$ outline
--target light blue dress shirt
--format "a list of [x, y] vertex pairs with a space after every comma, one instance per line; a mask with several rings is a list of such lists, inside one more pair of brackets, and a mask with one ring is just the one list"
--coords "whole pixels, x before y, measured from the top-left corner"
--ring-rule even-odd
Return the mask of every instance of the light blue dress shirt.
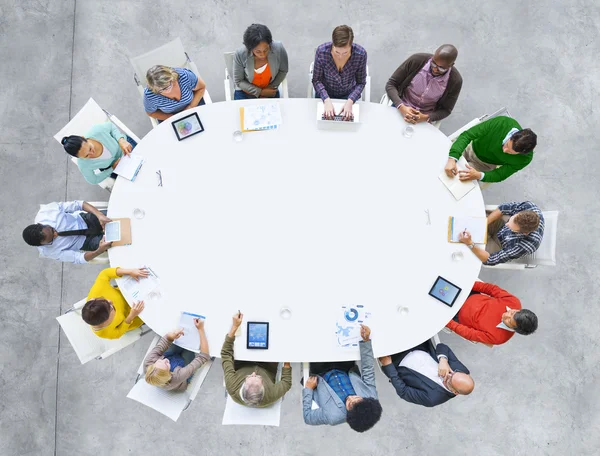
[[[74, 201], [70, 202], [57, 202], [41, 205], [40, 209], [35, 219], [35, 223], [52, 226], [58, 232], [73, 230], [87, 229], [87, 225], [78, 212], [83, 211], [83, 201]], [[68, 262], [76, 264], [86, 264], [84, 257], [85, 253], [80, 250], [85, 241], [85, 236], [84, 235], [72, 236], [58, 237], [54, 239], [51, 245], [38, 246], [40, 256], [53, 259], [64, 262]]]

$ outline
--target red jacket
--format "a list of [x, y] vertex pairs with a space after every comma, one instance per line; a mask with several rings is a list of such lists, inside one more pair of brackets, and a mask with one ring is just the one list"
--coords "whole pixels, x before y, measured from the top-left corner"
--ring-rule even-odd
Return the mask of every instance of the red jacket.
[[466, 339], [477, 342], [496, 345], [502, 344], [508, 341], [515, 333], [496, 326], [502, 321], [502, 314], [506, 312], [506, 306], [519, 311], [522, 307], [519, 299], [495, 285], [477, 281], [474, 285], [472, 290], [481, 293], [472, 295], [465, 301], [458, 314], [459, 323], [453, 320], [446, 325], [449, 329]]

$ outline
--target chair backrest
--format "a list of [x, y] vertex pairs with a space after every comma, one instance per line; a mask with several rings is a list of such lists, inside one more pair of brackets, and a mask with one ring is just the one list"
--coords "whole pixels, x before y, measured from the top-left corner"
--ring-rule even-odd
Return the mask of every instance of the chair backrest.
[[58, 133], [53, 136], [60, 143], [63, 137], [73, 135], [83, 136], [93, 125], [100, 123], [108, 122], [110, 120], [106, 112], [97, 104], [93, 98], [90, 98], [86, 103], [79, 111]]
[[185, 68], [189, 69], [198, 75], [198, 71], [196, 67], [188, 56], [179, 37], [176, 39], [144, 54], [130, 59], [132, 65], [138, 80], [142, 87], [146, 87], [146, 73], [153, 65], [163, 65], [172, 67]]
[[[273, 404], [267, 407], [259, 408], [249, 407], [239, 404], [232, 399], [229, 394], [226, 394], [226, 405], [222, 421], [222, 425], [252, 425], [275, 426], [279, 426], [280, 422], [282, 398], [277, 401]], [[276, 381], [280, 381], [282, 373], [282, 364], [280, 363], [278, 367], [278, 371], [276, 377]]]
[[[161, 388], [154, 386], [148, 384], [145, 380], [143, 369], [144, 360], [143, 359], [138, 372], [139, 376], [137, 381], [126, 397], [136, 401], [153, 409], [175, 421], [177, 421], [183, 411], [187, 409], [190, 404], [195, 398], [207, 375], [213, 363], [213, 358], [195, 372], [189, 385], [185, 392], [181, 392], [167, 391]], [[161, 336], [156, 336], [151, 343], [149, 348], [144, 356], [144, 359], [154, 346], [159, 342]]]
[[502, 107], [496, 111], [491, 114], [483, 116], [482, 121], [491, 119], [492, 118], [501, 116], [512, 117], [507, 108], [506, 107]]
[[513, 261], [513, 262], [531, 265], [539, 265], [556, 266], [556, 249], [559, 211], [543, 211], [544, 220], [545, 224], [544, 229], [544, 235], [541, 243], [538, 249], [533, 254], [525, 256]]
[[226, 73], [229, 77], [229, 83], [232, 95], [235, 89], [235, 85], [233, 77], [233, 70], [234, 52], [225, 52], [224, 55], [225, 65], [226, 69]]
[[390, 106], [392, 106], [393, 102], [392, 101], [387, 95], [388, 94], [384, 93], [380, 101], [380, 104]]
[[81, 308], [88, 299], [83, 299], [74, 305], [73, 309], [62, 315], [56, 318], [72, 346], [81, 363], [84, 364], [95, 358], [104, 358], [127, 346], [139, 339], [141, 335], [141, 329], [130, 331], [123, 335], [120, 339], [112, 340], [100, 338], [95, 335], [89, 325], [84, 322], [81, 316]]
[[482, 122], [480, 118], [476, 118], [471, 121], [462, 127], [460, 128], [452, 134], [447, 137], [453, 142], [465, 131], [476, 125], [477, 125]]

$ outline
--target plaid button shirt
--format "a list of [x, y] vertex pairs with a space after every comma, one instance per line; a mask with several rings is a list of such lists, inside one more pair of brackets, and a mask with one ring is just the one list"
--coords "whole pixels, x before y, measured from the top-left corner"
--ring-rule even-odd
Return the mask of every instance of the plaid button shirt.
[[351, 49], [351, 56], [340, 72], [338, 70], [331, 54], [332, 48], [332, 41], [321, 45], [317, 48], [315, 57], [312, 82], [316, 93], [323, 101], [328, 98], [341, 99], [352, 99], [355, 103], [359, 100], [366, 84], [366, 78], [367, 54], [365, 49], [359, 45], [353, 43]]
[[344, 403], [346, 402], [346, 398], [352, 395], [356, 395], [351, 383], [348, 373], [337, 369], [333, 369], [323, 375], [323, 378], [327, 383], [334, 391], [342, 401]]
[[505, 225], [498, 231], [497, 236], [499, 241], [502, 246], [501, 250], [490, 255], [488, 259], [484, 264], [491, 266], [517, 259], [525, 255], [534, 253], [539, 247], [543, 238], [544, 228], [544, 219], [541, 211], [533, 202], [527, 201], [522, 203], [516, 202], [507, 203], [497, 206], [503, 215], [511, 216], [521, 211], [530, 210], [538, 214], [540, 218], [540, 222], [538, 228], [533, 232], [527, 235], [514, 232]]

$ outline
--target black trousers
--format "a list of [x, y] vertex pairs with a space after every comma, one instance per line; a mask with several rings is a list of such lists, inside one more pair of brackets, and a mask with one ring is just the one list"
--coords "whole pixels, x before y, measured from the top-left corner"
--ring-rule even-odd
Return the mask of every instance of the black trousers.
[[81, 248], [82, 251], [94, 251], [98, 249], [100, 241], [102, 240], [103, 234], [103, 229], [98, 219], [94, 214], [84, 212], [80, 214], [82, 218], [86, 223], [89, 230], [92, 230], [92, 233], [87, 236]]
[[348, 372], [357, 366], [354, 361], [348, 361], [346, 362], [325, 362], [309, 363], [309, 371], [310, 375], [322, 375], [332, 370], [337, 369], [346, 372]]

